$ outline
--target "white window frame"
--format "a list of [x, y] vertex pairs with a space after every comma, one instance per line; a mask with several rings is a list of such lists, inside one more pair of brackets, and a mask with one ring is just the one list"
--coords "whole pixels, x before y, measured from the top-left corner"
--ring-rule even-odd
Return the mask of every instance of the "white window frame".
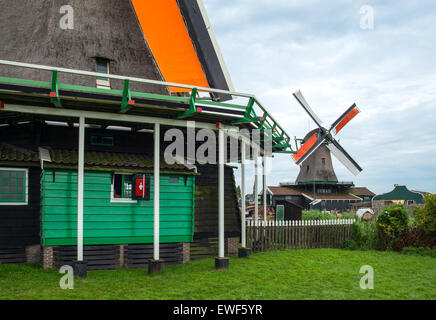
[[[106, 80], [100, 79], [96, 79], [96, 88], [103, 89], [111, 89], [111, 82], [109, 78]], [[110, 74], [110, 60], [105, 58], [98, 57], [95, 62], [97, 65], [97, 59], [102, 59], [106, 60], [107, 64], [107, 74]], [[101, 74], [104, 75], [103, 73]], [[105, 76], [101, 76], [103, 77]]]
[[0, 206], [27, 206], [28, 204], [29, 190], [29, 176], [28, 172], [29, 170], [25, 168], [10, 168], [0, 167], [0, 171], [21, 171], [25, 173], [25, 201], [23, 202], [0, 202]]
[[[125, 198], [114, 198], [114, 183], [115, 175], [131, 175], [133, 176], [135, 174], [130, 174], [118, 172], [115, 172], [112, 177], [111, 185], [110, 198], [110, 202], [113, 203], [126, 203], [135, 204], [139, 202], [136, 200], [129, 199]], [[133, 183], [132, 185], [132, 193], [133, 191]]]

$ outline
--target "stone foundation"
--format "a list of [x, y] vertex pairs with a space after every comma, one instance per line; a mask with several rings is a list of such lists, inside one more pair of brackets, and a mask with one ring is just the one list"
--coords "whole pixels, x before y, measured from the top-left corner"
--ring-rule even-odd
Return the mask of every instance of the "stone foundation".
[[41, 248], [42, 247], [38, 244], [36, 245], [27, 246], [25, 249], [26, 255], [26, 263], [36, 263], [40, 262]]
[[53, 267], [53, 247], [42, 247], [42, 264], [44, 269], [52, 269]]
[[190, 260], [190, 250], [191, 244], [189, 243], [182, 243], [183, 249], [182, 248], [183, 254], [183, 264], [185, 264], [189, 262]]
[[239, 243], [239, 238], [237, 237], [233, 237], [235, 238], [226, 238], [226, 244], [227, 254], [230, 255], [238, 255]]
[[126, 245], [120, 245], [119, 258], [119, 268], [124, 268], [122, 267], [126, 266], [125, 257], [125, 251]]

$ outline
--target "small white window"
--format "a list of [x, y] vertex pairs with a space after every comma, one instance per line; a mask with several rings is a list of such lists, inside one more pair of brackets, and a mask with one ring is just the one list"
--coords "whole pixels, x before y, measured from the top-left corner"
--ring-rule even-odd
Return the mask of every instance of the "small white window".
[[[110, 60], [103, 58], [96, 58], [96, 72], [105, 74], [109, 74], [110, 72]], [[109, 78], [108, 78], [101, 77], [97, 78], [96, 83], [97, 88], [107, 89], [111, 89], [111, 85], [110, 80]]]
[[111, 187], [111, 202], [116, 203], [137, 203], [137, 200], [132, 200], [133, 184], [133, 175], [129, 174], [114, 174], [113, 177]]
[[6, 168], [0, 168], [0, 205], [28, 205], [28, 169]]

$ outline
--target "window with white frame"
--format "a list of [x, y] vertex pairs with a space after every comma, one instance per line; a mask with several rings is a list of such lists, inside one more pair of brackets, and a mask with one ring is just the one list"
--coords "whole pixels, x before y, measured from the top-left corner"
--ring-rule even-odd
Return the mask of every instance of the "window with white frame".
[[4, 168], [0, 168], [0, 205], [27, 205], [28, 199], [28, 169]]
[[111, 202], [127, 202], [136, 203], [136, 200], [132, 200], [133, 184], [133, 174], [119, 174], [115, 173], [113, 175], [111, 189]]
[[[110, 72], [110, 60], [103, 58], [96, 57], [96, 72], [105, 74], [109, 74]], [[97, 88], [107, 89], [111, 89], [111, 85], [110, 80], [109, 78], [102, 77], [98, 77], [96, 81]]]

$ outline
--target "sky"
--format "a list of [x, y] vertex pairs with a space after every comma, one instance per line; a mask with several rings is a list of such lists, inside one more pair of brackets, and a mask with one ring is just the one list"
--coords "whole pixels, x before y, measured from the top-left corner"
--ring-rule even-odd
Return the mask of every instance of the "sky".
[[[436, 193], [436, 2], [432, 0], [408, 1], [404, 0], [380, 1], [318, 0], [203, 0], [214, 31], [236, 91], [254, 94], [291, 137], [304, 137], [309, 129], [314, 129], [315, 125], [291, 95], [299, 88], [312, 108], [328, 128], [349, 106], [355, 102], [361, 111], [337, 136], [341, 144], [364, 170], [355, 177], [340, 163], [334, 159], [334, 169], [340, 181], [354, 181], [355, 186], [365, 186], [377, 194], [391, 191], [395, 184], [406, 185], [409, 189]], [[284, 181], [295, 181], [299, 170], [289, 155], [276, 155], [267, 182], [270, 187]], [[370, 22], [367, 15], [368, 11], [361, 12], [362, 6], [370, 6], [373, 10], [373, 28], [365, 28]], [[251, 190], [254, 181], [252, 163], [247, 172], [247, 191]], [[235, 170], [238, 185], [241, 170]]]

